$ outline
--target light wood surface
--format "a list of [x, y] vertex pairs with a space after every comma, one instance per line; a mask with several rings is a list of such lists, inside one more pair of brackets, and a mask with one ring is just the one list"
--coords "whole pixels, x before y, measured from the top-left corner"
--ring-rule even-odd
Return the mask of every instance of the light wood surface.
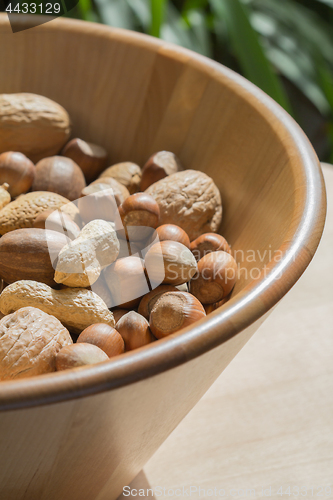
[[[12, 35], [6, 15], [0, 14], [0, 62], [0, 92], [34, 92], [53, 99], [67, 108], [73, 123], [73, 135], [104, 146], [108, 151], [110, 163], [127, 160], [142, 164], [155, 150], [168, 149], [176, 153], [187, 168], [204, 171], [214, 179], [222, 194], [224, 213], [221, 230], [236, 251], [243, 250], [245, 258], [236, 257], [243, 270], [229, 301], [195, 325], [164, 339], [105, 363], [24, 380], [1, 383], [0, 395], [0, 497], [8, 500], [114, 500], [122, 490], [122, 486], [132, 480], [245, 344], [268, 315], [271, 309], [289, 290], [305, 270], [316, 250], [324, 224], [326, 203], [322, 177], [316, 156], [308, 140], [293, 120], [271, 99], [243, 78], [220, 65], [194, 53], [142, 35], [94, 24], [61, 19]], [[17, 23], [30, 23], [29, 19], [19, 15]], [[248, 252], [254, 252], [255, 258], [248, 259]]]
[[[333, 309], [333, 256], [333, 166], [325, 166], [324, 171], [328, 195], [328, 216], [323, 238], [316, 255], [308, 270], [288, 295], [190, 413], [170, 436], [131, 484], [131, 488], [155, 488], [159, 486], [174, 488], [194, 486], [205, 488], [252, 489], [256, 491], [256, 496], [244, 495], [233, 492], [235, 498], [261, 498], [262, 486], [266, 490], [272, 487], [272, 499], [290, 498], [276, 494], [281, 485], [286, 492], [289, 486], [308, 487], [308, 493], [300, 498], [326, 498], [333, 499]], [[331, 495], [318, 496], [320, 486], [331, 487]], [[313, 497], [310, 487], [315, 486]], [[164, 495], [156, 498], [168, 498]], [[200, 498], [193, 493], [193, 498]]]

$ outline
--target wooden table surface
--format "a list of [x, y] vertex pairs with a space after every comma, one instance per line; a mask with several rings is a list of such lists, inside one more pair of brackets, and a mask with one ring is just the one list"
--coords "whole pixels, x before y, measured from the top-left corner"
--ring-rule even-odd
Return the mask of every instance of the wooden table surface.
[[[154, 488], [155, 498], [172, 498], [172, 491], [181, 498], [225, 498], [257, 498], [268, 497], [274, 499], [299, 498], [333, 498], [333, 248], [333, 167], [324, 166], [328, 197], [328, 214], [324, 235], [316, 256], [303, 276], [236, 358], [150, 460], [130, 486], [135, 489], [132, 496], [144, 493], [138, 489]], [[129, 498], [123, 494], [120, 498]]]

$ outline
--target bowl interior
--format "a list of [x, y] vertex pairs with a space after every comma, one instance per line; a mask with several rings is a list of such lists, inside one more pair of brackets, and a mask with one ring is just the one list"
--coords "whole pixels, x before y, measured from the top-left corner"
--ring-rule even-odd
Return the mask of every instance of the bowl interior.
[[[324, 215], [324, 194], [316, 157], [305, 137], [290, 117], [263, 93], [234, 73], [205, 58], [146, 36], [92, 24], [59, 19], [35, 28], [12, 35], [5, 15], [0, 15], [0, 36], [6, 43], [6, 50], [1, 52], [0, 93], [31, 92], [44, 95], [58, 102], [68, 110], [73, 124], [73, 135], [104, 146], [109, 151], [109, 164], [127, 160], [136, 162], [141, 166], [153, 152], [164, 149], [177, 153], [186, 168], [200, 170], [212, 177], [221, 191], [224, 211], [221, 232], [230, 243], [240, 266], [239, 278], [232, 294], [236, 300], [240, 293], [266, 283], [266, 265], [269, 272], [286, 256], [302, 231], [302, 236], [294, 256], [297, 265], [289, 275], [284, 274], [277, 291], [260, 298], [262, 307], [255, 306], [253, 317], [248, 315], [249, 322], [263, 314], [288, 290], [303, 271], [315, 250], [320, 237]], [[309, 199], [317, 206], [308, 215]], [[299, 253], [305, 247], [305, 255], [301, 263]], [[22, 16], [17, 22], [29, 22]]]
[[221, 231], [243, 262], [241, 275], [233, 293], [235, 294], [255, 278], [274, 252], [281, 246], [293, 216], [295, 181], [290, 163], [293, 158], [277, 122], [251, 95], [246, 96], [229, 81], [186, 54], [125, 32], [120, 35], [118, 30], [109, 31], [107, 36], [95, 36], [92, 32], [77, 30], [55, 29], [55, 22], [13, 35], [8, 43], [0, 76], [0, 92], [34, 92], [51, 98], [63, 105], [69, 111], [73, 124], [73, 135], [102, 145], [108, 149], [111, 164], [119, 161], [130, 160], [142, 165], [153, 152], [164, 149], [175, 152], [187, 168], [202, 170], [214, 179], [222, 194], [224, 213]]

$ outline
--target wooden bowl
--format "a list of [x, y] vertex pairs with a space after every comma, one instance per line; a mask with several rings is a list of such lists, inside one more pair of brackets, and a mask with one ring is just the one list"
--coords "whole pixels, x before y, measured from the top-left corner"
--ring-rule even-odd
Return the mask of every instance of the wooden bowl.
[[[153, 152], [164, 149], [175, 152], [187, 168], [201, 170], [213, 177], [223, 195], [224, 215], [221, 232], [231, 244], [239, 263], [244, 252], [241, 275], [229, 301], [192, 328], [101, 365], [18, 381], [0, 383], [0, 475], [1, 497], [6, 499], [73, 500], [112, 500], [130, 482], [170, 433], [190, 410], [257, 329], [269, 312], [295, 283], [310, 262], [321, 236], [325, 217], [325, 191], [318, 160], [308, 140], [292, 118], [258, 88], [225, 67], [192, 52], [143, 35], [95, 24], [59, 19], [27, 31], [12, 34], [6, 15], [0, 15], [0, 46], [6, 48], [1, 53], [0, 93], [9, 93], [26, 91], [44, 95], [60, 103], [69, 111], [73, 122], [73, 135], [102, 145], [109, 151], [109, 164], [129, 160], [142, 165]], [[32, 21], [20, 16], [18, 22], [27, 26]]]

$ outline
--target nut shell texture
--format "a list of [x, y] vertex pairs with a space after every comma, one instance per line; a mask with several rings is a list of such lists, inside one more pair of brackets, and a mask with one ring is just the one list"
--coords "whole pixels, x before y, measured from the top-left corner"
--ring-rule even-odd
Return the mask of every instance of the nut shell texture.
[[137, 164], [130, 162], [122, 162], [109, 167], [103, 172], [101, 173], [100, 178], [105, 178], [109, 177], [113, 178], [123, 185], [127, 188], [130, 194], [134, 194], [140, 190], [141, 174], [141, 168]]
[[78, 138], [74, 138], [65, 146], [62, 152], [62, 155], [71, 159], [80, 167], [87, 181], [90, 182], [100, 174], [107, 165], [107, 151], [102, 147], [96, 144], [90, 143]]
[[223, 236], [213, 233], [205, 233], [197, 238], [196, 240], [192, 241], [190, 245], [190, 249], [198, 261], [203, 257], [209, 253], [217, 251], [224, 251], [231, 254], [231, 249], [228, 243]]
[[113, 327], [115, 326], [113, 314], [109, 311], [103, 300], [96, 294], [90, 290], [77, 288], [57, 290], [54, 290], [47, 285], [35, 281], [23, 280], [11, 284], [5, 288], [0, 296], [0, 311], [5, 315], [14, 312], [23, 307], [35, 307], [45, 312], [54, 316], [67, 328], [72, 332], [78, 334], [93, 323], [106, 323]]
[[52, 156], [58, 153], [69, 138], [71, 128], [69, 115], [64, 108], [55, 102], [45, 97], [39, 95], [28, 93], [18, 93], [16, 94], [0, 94], [0, 153], [7, 151], [19, 151], [24, 154], [35, 163], [41, 159], [48, 156]]
[[71, 205], [67, 199], [55, 193], [49, 192], [32, 192], [21, 196], [4, 207], [0, 212], [0, 234], [2, 235], [13, 230], [23, 228], [31, 228], [38, 215], [46, 210], [59, 208], [67, 204]]
[[238, 272], [237, 264], [234, 258], [229, 253], [222, 251], [217, 251], [205, 255], [198, 263], [198, 274], [194, 277], [190, 283], [190, 292], [204, 304], [212, 304], [220, 301], [230, 293], [236, 281]]
[[20, 280], [37, 280], [52, 286], [56, 284], [53, 279], [54, 275], [53, 261], [57, 256], [62, 248], [67, 244], [68, 238], [58, 232], [49, 230], [30, 228], [28, 229], [19, 229], [6, 234], [0, 239], [0, 276], [7, 284]]
[[151, 333], [147, 319], [142, 316], [135, 311], [131, 311], [126, 314], [120, 318], [116, 325], [117, 330], [120, 334], [124, 340], [125, 346], [126, 351], [134, 350], [150, 343], [154, 340], [154, 339]]
[[115, 231], [111, 223], [103, 220], [94, 220], [87, 224], [82, 230], [78, 238], [63, 247], [59, 254], [55, 275], [55, 282], [74, 287], [87, 287], [94, 283], [99, 277], [102, 268], [114, 262], [118, 256], [120, 245]]
[[184, 245], [178, 242], [166, 240], [168, 241], [162, 241], [151, 246], [145, 256], [145, 266], [152, 288], [160, 284], [160, 283], [178, 285], [188, 282], [195, 274], [197, 270], [197, 263], [191, 251]]
[[148, 320], [151, 310], [156, 302], [160, 297], [164, 293], [172, 291], [179, 291], [176, 287], [169, 285], [160, 285], [145, 295], [141, 300], [138, 309], [138, 313], [140, 314]]
[[151, 156], [148, 160], [144, 166], [142, 170], [141, 189], [142, 191], [146, 190], [149, 186], [156, 182], [165, 177], [173, 174], [184, 169], [180, 161], [173, 152], [165, 151], [159, 151]]
[[78, 237], [80, 233], [80, 229], [79, 227], [68, 214], [61, 210], [48, 210], [38, 215], [33, 224], [34, 228], [46, 229], [54, 231], [61, 233], [65, 235], [72, 240]]
[[26, 307], [4, 317], [0, 322], [0, 380], [7, 380], [33, 376], [41, 374], [55, 371], [55, 363], [56, 355], [62, 347], [72, 344], [72, 340], [68, 331], [55, 317], [33, 307]]
[[221, 198], [219, 190], [212, 179], [201, 171], [186, 170], [166, 177], [151, 185], [145, 192], [153, 196], [159, 205], [160, 211], [160, 225], [169, 223], [180, 226], [188, 235], [191, 241], [206, 232], [217, 232], [222, 219], [222, 211]]
[[109, 357], [113, 357], [123, 353], [124, 351], [124, 341], [118, 331], [106, 324], [98, 323], [100, 324], [94, 324], [84, 330], [77, 339], [77, 344], [82, 342], [92, 344], [98, 347], [104, 351]]
[[0, 155], [0, 184], [4, 183], [8, 183], [9, 186], [8, 191], [12, 198], [14, 198], [29, 191], [33, 182], [35, 173], [35, 166], [23, 153], [8, 151]]
[[56, 370], [64, 370], [89, 365], [96, 364], [102, 362], [107, 361], [109, 358], [105, 352], [98, 347], [94, 345], [87, 343], [76, 343], [69, 346], [65, 346], [58, 354], [56, 357]]
[[86, 185], [85, 179], [82, 170], [72, 159], [60, 156], [52, 156], [44, 159], [38, 162], [35, 168], [35, 175], [32, 187], [32, 191], [48, 191], [53, 192], [65, 197], [71, 201], [73, 201], [80, 197], [81, 192]]
[[161, 295], [151, 310], [149, 323], [152, 332], [157, 339], [163, 338], [184, 328], [190, 325], [206, 316], [205, 310], [200, 302], [192, 295], [186, 292], [168, 292]]

